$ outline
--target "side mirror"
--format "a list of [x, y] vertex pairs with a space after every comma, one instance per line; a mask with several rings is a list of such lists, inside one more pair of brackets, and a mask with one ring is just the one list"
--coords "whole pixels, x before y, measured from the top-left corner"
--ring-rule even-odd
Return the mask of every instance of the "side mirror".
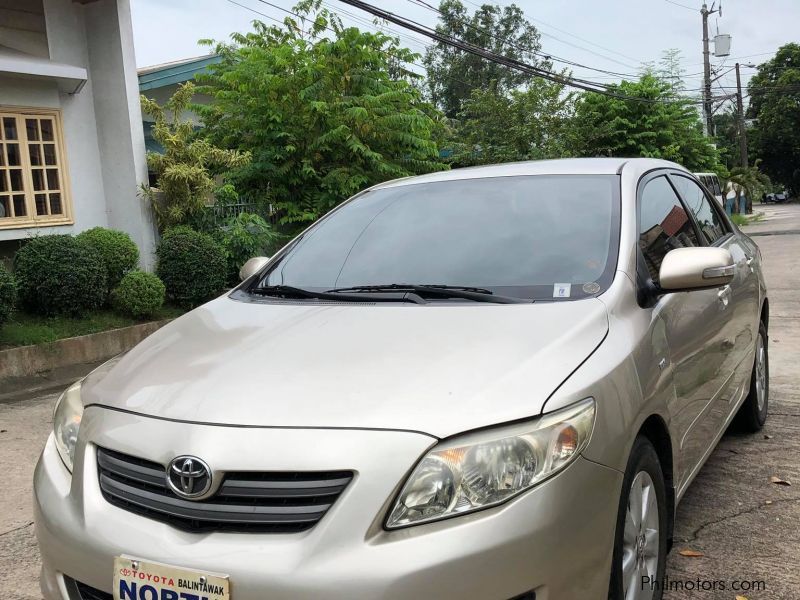
[[242, 282], [243, 281], [249, 278], [260, 270], [270, 259], [267, 257], [260, 256], [258, 257], [254, 257], [250, 259], [239, 269], [239, 277]]
[[673, 249], [666, 254], [660, 267], [659, 278], [660, 288], [665, 291], [684, 291], [713, 288], [723, 286], [731, 282], [734, 276], [735, 268], [731, 254], [727, 249], [710, 247], [689, 247]]

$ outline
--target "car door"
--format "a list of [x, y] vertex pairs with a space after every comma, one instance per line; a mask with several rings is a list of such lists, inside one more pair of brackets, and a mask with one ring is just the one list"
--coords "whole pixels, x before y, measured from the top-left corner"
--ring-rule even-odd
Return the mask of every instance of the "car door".
[[[722, 374], [722, 356], [716, 349], [721, 343], [729, 313], [717, 289], [662, 294], [650, 309], [653, 313], [653, 319], [662, 319], [670, 356], [658, 366], [670, 370], [675, 392], [668, 406], [671, 421], [670, 426], [679, 445], [677, 454], [676, 477], [679, 488], [691, 475], [708, 447], [717, 419], [711, 412], [715, 398], [724, 378]], [[707, 245], [693, 219], [665, 173], [643, 180], [639, 192], [639, 261], [641, 274], [658, 284], [659, 269], [665, 255], [675, 248]]]
[[759, 283], [755, 271], [756, 249], [752, 243], [737, 232], [707, 192], [690, 177], [676, 173], [670, 177], [697, 224], [705, 243], [730, 250], [735, 266], [734, 281], [720, 290], [720, 294], [728, 296], [726, 308], [727, 318], [719, 344], [721, 375], [723, 379], [719, 398], [718, 417], [718, 427], [722, 427], [726, 418], [736, 406], [743, 393], [752, 367], [752, 359], [757, 330], [759, 303]]

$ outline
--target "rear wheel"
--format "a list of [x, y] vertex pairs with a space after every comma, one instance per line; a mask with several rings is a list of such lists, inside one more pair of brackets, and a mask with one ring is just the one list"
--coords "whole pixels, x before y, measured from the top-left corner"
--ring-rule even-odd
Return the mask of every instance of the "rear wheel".
[[737, 413], [735, 425], [740, 429], [752, 432], [759, 431], [765, 423], [768, 415], [769, 393], [769, 376], [768, 337], [764, 323], [760, 323], [756, 344], [756, 348], [750, 383], [750, 389], [747, 397]]
[[656, 451], [647, 439], [639, 436], [634, 443], [623, 480], [622, 492], [619, 505], [609, 593], [609, 600], [660, 600], [662, 596], [661, 585], [665, 571], [667, 544], [667, 507], [664, 477]]

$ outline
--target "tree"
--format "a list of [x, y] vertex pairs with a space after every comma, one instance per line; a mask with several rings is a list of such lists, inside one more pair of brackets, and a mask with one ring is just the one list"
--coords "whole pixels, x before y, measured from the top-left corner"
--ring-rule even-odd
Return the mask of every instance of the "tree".
[[718, 154], [712, 143], [703, 136], [699, 113], [691, 102], [674, 94], [674, 85], [649, 73], [645, 73], [635, 82], [625, 81], [610, 87], [609, 92], [623, 97], [618, 98], [590, 92], [582, 95], [577, 104], [575, 125], [576, 129], [577, 151], [581, 156], [608, 156], [660, 158], [677, 162], [693, 171], [715, 170], [719, 167]]
[[205, 135], [216, 144], [252, 153], [253, 162], [237, 170], [232, 179], [243, 196], [251, 198], [268, 195], [283, 224], [293, 227], [311, 222], [360, 189], [385, 180], [447, 168], [439, 159], [432, 132], [438, 127], [434, 112], [408, 80], [413, 74], [393, 78], [389, 71], [418, 58], [409, 50], [399, 46], [399, 40], [382, 34], [344, 27], [335, 15], [321, 8], [319, 0], [307, 0], [295, 8], [303, 19], [286, 18], [283, 26], [269, 26], [256, 20], [250, 33], [232, 35], [233, 43], [216, 43], [215, 50], [223, 59], [201, 78], [204, 92], [212, 96], [212, 104], [197, 108], [206, 126]]
[[736, 108], [732, 106], [725, 111], [715, 114], [713, 118], [715, 133], [715, 142], [719, 151], [721, 161], [726, 167], [729, 170], [737, 166], [741, 166], [741, 159], [739, 141], [739, 135], [738, 116]]
[[738, 166], [731, 169], [728, 179], [732, 184], [737, 197], [734, 208], [735, 213], [739, 213], [739, 203], [738, 198], [744, 195], [746, 199], [746, 213], [752, 213], [752, 208], [753, 198], [760, 197], [771, 187], [771, 181], [769, 177], [760, 171], [759, 167], [760, 159], [757, 159], [755, 164], [746, 168]]
[[156, 174], [157, 187], [161, 194], [156, 194], [147, 186], [142, 187], [143, 195], [151, 201], [159, 230], [163, 231], [170, 227], [185, 223], [201, 211], [207, 203], [215, 185], [213, 176], [221, 171], [246, 165], [250, 160], [249, 153], [220, 149], [206, 140], [196, 136], [194, 123], [180, 116], [189, 106], [196, 90], [191, 81], [181, 85], [163, 107], [145, 96], [141, 96], [142, 111], [154, 117], [153, 138], [165, 148], [163, 154], [147, 152], [148, 167]]
[[492, 87], [474, 90], [469, 99], [465, 101], [461, 112], [457, 134], [453, 139], [455, 152], [451, 163], [457, 166], [562, 157], [570, 155], [572, 146], [571, 123], [574, 106], [574, 94], [566, 92], [563, 85], [537, 79], [525, 88], [501, 95]]
[[757, 120], [756, 133], [752, 137], [752, 144], [763, 162], [764, 171], [773, 179], [787, 186], [795, 193], [800, 192], [800, 106], [800, 44], [791, 43], [780, 47], [774, 58], [760, 65], [757, 73], [750, 81], [748, 88], [751, 97], [748, 116]]
[[[513, 59], [548, 68], [550, 63], [539, 60], [540, 36], [535, 26], [525, 19], [523, 11], [514, 4], [502, 7], [492, 4], [484, 4], [471, 16], [461, 0], [441, 0], [439, 7], [440, 16], [436, 31]], [[499, 97], [532, 81], [532, 76], [463, 51], [438, 41], [427, 50], [424, 60], [428, 75], [427, 83], [432, 101], [450, 118], [457, 118], [475, 90], [493, 89]]]

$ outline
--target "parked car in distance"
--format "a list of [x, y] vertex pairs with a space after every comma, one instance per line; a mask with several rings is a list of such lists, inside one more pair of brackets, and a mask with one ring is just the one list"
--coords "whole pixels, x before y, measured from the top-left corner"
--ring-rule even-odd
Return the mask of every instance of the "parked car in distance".
[[321, 219], [270, 259], [255, 258], [242, 268], [242, 285], [177, 319], [66, 390], [56, 404], [53, 427], [34, 474], [36, 532], [42, 559], [42, 593], [47, 600], [208, 598], [212, 600], [395, 599], [659, 599], [677, 504], [733, 419], [752, 432], [762, 427], [768, 414], [768, 303], [758, 247], [734, 226], [695, 176], [674, 163], [649, 159], [568, 159], [454, 170], [382, 183], [358, 194]]
[[695, 173], [695, 175], [711, 194], [718, 201], [720, 206], [725, 206], [725, 196], [718, 175], [714, 173], [709, 172], [705, 173]]
[[785, 191], [782, 192], [774, 193], [769, 193], [765, 194], [762, 198], [762, 203], [782, 203], [788, 200], [788, 193]]

